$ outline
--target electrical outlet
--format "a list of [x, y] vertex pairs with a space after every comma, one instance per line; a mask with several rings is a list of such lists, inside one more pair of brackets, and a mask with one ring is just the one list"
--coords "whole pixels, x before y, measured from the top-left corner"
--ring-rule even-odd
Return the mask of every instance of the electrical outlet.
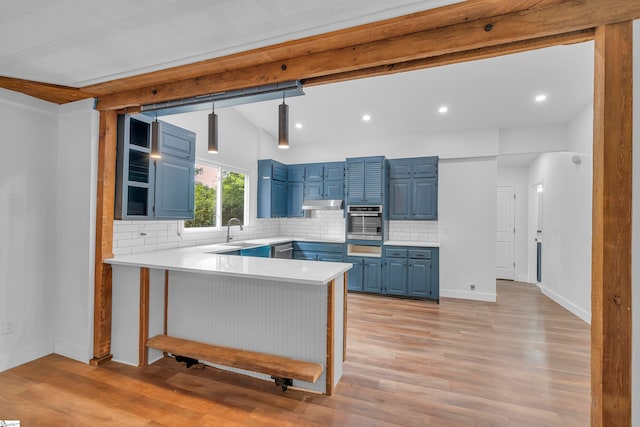
[[16, 331], [15, 330], [13, 322], [7, 320], [3, 320], [1, 324], [1, 330], [3, 335], [7, 335], [12, 333]]
[[470, 288], [471, 290], [475, 290], [476, 288], [476, 284], [472, 283], [471, 285], [470, 283]]

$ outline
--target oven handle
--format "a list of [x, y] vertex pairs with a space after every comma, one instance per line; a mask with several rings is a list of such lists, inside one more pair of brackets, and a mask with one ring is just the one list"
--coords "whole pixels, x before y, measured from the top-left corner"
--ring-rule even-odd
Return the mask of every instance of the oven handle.
[[378, 217], [381, 215], [378, 213], [369, 213], [349, 212], [349, 215], [354, 217], [358, 216], [367, 217]]

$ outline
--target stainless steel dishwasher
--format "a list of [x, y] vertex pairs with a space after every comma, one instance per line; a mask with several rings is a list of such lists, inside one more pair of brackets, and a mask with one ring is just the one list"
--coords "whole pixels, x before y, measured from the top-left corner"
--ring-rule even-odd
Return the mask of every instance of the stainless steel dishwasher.
[[272, 245], [271, 254], [271, 258], [289, 259], [293, 259], [293, 246], [291, 242], [282, 244]]

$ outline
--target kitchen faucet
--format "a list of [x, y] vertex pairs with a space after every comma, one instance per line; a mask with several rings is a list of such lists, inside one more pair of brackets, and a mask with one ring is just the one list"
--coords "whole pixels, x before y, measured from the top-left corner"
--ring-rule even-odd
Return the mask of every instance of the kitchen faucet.
[[232, 224], [232, 222], [240, 226], [240, 230], [243, 230], [243, 226], [241, 220], [237, 218], [233, 217], [228, 220], [227, 225], [227, 234], [226, 241], [227, 243], [234, 238], [230, 236], [230, 227]]

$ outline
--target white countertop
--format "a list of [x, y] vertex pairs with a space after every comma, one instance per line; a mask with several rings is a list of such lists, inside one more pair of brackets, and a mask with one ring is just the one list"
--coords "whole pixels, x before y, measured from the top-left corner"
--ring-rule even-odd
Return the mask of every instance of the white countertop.
[[393, 245], [394, 246], [400, 246], [421, 247], [440, 247], [440, 243], [438, 242], [413, 241], [390, 240], [384, 241], [384, 245], [389, 246]]
[[[251, 278], [256, 279], [314, 285], [323, 285], [352, 268], [352, 263], [342, 263], [266, 258], [220, 254], [214, 253], [236, 250], [242, 248], [231, 244], [216, 244], [155, 251], [126, 255], [119, 255], [113, 258], [105, 260], [107, 264], [144, 267], [198, 273]], [[282, 237], [275, 238], [248, 240], [243, 242], [259, 245], [282, 243], [292, 241], [324, 241], [321, 239], [309, 239]], [[334, 240], [325, 241], [329, 243], [342, 243]]]

